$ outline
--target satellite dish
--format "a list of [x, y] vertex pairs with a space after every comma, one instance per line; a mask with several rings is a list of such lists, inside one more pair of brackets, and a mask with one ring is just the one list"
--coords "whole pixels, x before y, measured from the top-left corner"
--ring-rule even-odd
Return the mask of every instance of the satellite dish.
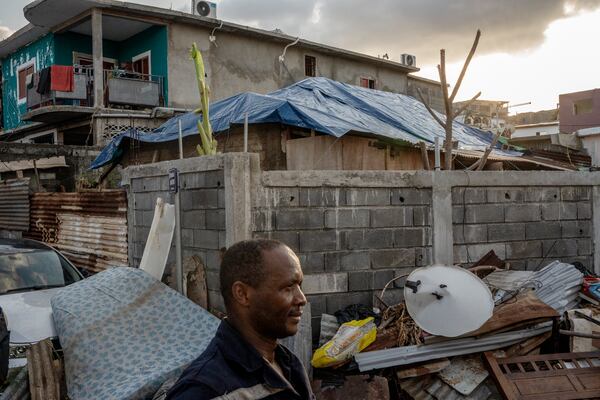
[[210, 6], [208, 2], [204, 1], [199, 1], [196, 5], [196, 10], [198, 14], [199, 15], [205, 17], [209, 16], [211, 9], [210, 11]]
[[437, 265], [420, 268], [413, 271], [407, 279], [404, 289], [405, 304], [410, 315], [419, 327], [431, 334], [449, 337], [455, 337], [475, 330], [481, 327], [492, 315], [494, 304], [491, 292], [485, 283], [474, 274], [467, 270], [458, 267]]

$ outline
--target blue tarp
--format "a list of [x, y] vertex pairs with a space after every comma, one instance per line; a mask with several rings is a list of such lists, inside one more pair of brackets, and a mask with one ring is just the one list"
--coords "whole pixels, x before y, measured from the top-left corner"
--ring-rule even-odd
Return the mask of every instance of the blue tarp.
[[[309, 129], [339, 137], [351, 131], [371, 134], [415, 144], [421, 141], [433, 143], [436, 136], [445, 139], [445, 131], [431, 116], [423, 104], [411, 96], [363, 88], [320, 77], [306, 79], [279, 90], [264, 95], [253, 93], [244, 93], [213, 103], [210, 108], [211, 123], [216, 136], [236, 124], [243, 124], [245, 114], [248, 113], [248, 124], [277, 123]], [[196, 124], [202, 116], [194, 113], [188, 113], [171, 119], [148, 135], [131, 128], [115, 137], [103, 150], [91, 165], [92, 169], [98, 168], [119, 158], [122, 153], [122, 141], [127, 138], [153, 143], [178, 140], [178, 120], [182, 122], [183, 137], [198, 134]], [[453, 125], [453, 139], [458, 140], [460, 149], [475, 150], [483, 150], [492, 142], [492, 134], [455, 121]], [[442, 114], [438, 114], [442, 120], [446, 118]], [[521, 155], [510, 151], [509, 155]]]

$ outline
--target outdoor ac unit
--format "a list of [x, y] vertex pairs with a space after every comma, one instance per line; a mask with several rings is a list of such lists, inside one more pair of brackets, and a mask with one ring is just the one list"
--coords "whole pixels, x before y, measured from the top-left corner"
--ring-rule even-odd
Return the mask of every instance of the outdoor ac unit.
[[401, 63], [408, 66], [412, 67], [416, 67], [416, 58], [414, 55], [406, 54], [402, 54], [401, 57]]
[[204, 17], [212, 18], [217, 19], [217, 11], [216, 7], [217, 7], [216, 3], [200, 0], [192, 0], [192, 14]]

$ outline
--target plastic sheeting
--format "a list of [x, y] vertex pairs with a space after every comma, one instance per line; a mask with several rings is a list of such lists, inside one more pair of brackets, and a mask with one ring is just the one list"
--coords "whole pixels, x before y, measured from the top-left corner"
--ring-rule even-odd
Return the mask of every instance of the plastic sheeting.
[[56, 329], [64, 351], [66, 380], [69, 398], [74, 400], [93, 399], [132, 399], [151, 398], [165, 380], [178, 376], [187, 365], [203, 352], [215, 333], [219, 323], [216, 317], [139, 269], [121, 267], [107, 270], [62, 289], [51, 301]]
[[[406, 95], [363, 88], [320, 77], [306, 79], [287, 87], [265, 95], [253, 93], [244, 93], [213, 103], [210, 108], [211, 122], [215, 136], [236, 124], [243, 124], [246, 112], [249, 124], [277, 123], [309, 129], [339, 137], [351, 131], [371, 134], [415, 144], [421, 141], [433, 144], [436, 136], [445, 139], [445, 131], [431, 116], [423, 104], [414, 98]], [[115, 160], [122, 154], [122, 143], [125, 138], [132, 138], [145, 142], [164, 142], [178, 140], [178, 120], [182, 122], [183, 136], [198, 134], [196, 124], [202, 117], [192, 112], [170, 119], [151, 133], [147, 134], [130, 129], [115, 137], [105, 148], [90, 167], [94, 170]], [[455, 121], [453, 125], [453, 140], [458, 140], [460, 149], [483, 150], [492, 142], [492, 134]], [[508, 155], [521, 155], [516, 152], [502, 152]], [[438, 114], [442, 120], [446, 118], [442, 114]]]

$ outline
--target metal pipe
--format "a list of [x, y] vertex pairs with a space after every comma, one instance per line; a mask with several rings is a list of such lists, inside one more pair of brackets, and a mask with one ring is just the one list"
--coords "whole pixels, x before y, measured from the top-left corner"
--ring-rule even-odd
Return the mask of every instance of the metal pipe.
[[182, 159], [184, 158], [183, 153], [183, 143], [182, 128], [181, 119], [178, 120], [179, 144], [179, 158]]
[[[181, 228], [180, 198], [179, 187], [174, 196], [175, 210], [175, 228], [176, 250], [176, 278], [177, 286], [176, 284], [177, 291], [183, 295], [185, 295], [184, 291], [183, 278], [182, 251]], [[176, 183], [179, 185], [179, 182]]]
[[437, 171], [441, 170], [440, 169], [440, 148], [439, 137], [435, 137], [435, 150], [434, 155], [435, 153], [435, 158], [434, 169]]
[[247, 152], [248, 150], [248, 114], [246, 111], [244, 119], [244, 152]]

